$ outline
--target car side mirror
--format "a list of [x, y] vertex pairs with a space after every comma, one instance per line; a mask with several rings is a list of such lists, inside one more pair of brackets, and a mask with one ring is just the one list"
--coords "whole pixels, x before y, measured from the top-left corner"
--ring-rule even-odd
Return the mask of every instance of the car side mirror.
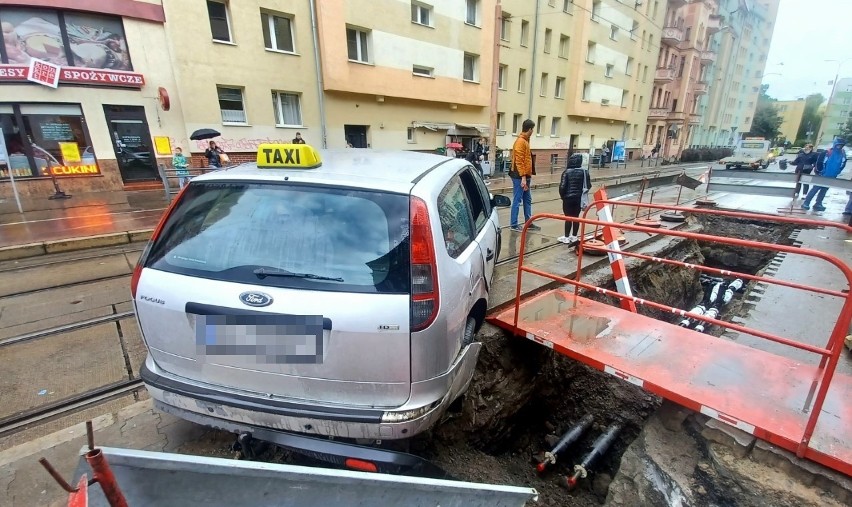
[[492, 207], [507, 207], [511, 206], [511, 200], [509, 197], [502, 195], [496, 195], [492, 197]]

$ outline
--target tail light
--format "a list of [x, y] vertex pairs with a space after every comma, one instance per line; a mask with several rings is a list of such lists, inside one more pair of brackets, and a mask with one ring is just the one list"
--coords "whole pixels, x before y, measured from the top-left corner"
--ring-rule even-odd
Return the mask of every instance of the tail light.
[[187, 185], [182, 188], [161, 217], [161, 218], [146, 246], [139, 258], [132, 274], [130, 287], [132, 299], [136, 298], [137, 289], [141, 276], [142, 271], [145, 264], [152, 245], [158, 238], [166, 222], [182, 196], [184, 192], [190, 185]]
[[378, 473], [378, 468], [376, 464], [372, 462], [353, 458], [345, 458], [344, 465], [348, 468], [364, 472]]
[[438, 312], [439, 304], [439, 296], [436, 257], [428, 210], [425, 201], [416, 197], [412, 197], [410, 203], [411, 279], [411, 331], [419, 331], [425, 329], [433, 322]]

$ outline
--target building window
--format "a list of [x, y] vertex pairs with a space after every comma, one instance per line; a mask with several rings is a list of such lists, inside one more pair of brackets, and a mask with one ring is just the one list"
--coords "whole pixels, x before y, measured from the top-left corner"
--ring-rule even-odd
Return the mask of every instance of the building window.
[[617, 26], [615, 25], [611, 25], [610, 39], [616, 41], [617, 41], [618, 34], [619, 30]]
[[290, 17], [283, 16], [262, 12], [261, 14], [264, 43], [266, 49], [288, 52], [294, 52], [294, 39], [292, 27], [292, 21]]
[[368, 32], [359, 29], [351, 28], [347, 28], [347, 35], [348, 57], [349, 61], [355, 61], [365, 63], [369, 63], [369, 41]]
[[584, 81], [583, 86], [582, 97], [582, 101], [586, 101], [586, 102], [590, 101], [591, 93], [591, 82], [587, 81]]
[[13, 7], [0, 7], [0, 16], [3, 22], [4, 39], [0, 39], [0, 46], [5, 46], [6, 63], [14, 65], [29, 65], [31, 58], [39, 58], [57, 65], [127, 71], [133, 70], [121, 17], [106, 16], [65, 11], [60, 19], [58, 11]]
[[551, 123], [551, 128], [550, 133], [551, 137], [558, 137], [559, 133], [560, 121], [561, 119], [558, 117], [553, 117]]
[[525, 93], [526, 71], [525, 69], [519, 69], [518, 80], [518, 92], [521, 93]]
[[638, 104], [638, 109], [640, 112], [643, 108], [643, 96], [641, 96], [640, 95]]
[[546, 53], [550, 53], [551, 51], [551, 47], [552, 31], [551, 29], [547, 29], [545, 30], [544, 41], [544, 52]]
[[510, 37], [511, 15], [505, 12], [504, 11], [501, 21], [501, 27], [500, 36], [501, 40], [508, 41], [510, 40]]
[[592, 21], [596, 22], [600, 22], [601, 8], [601, 0], [595, 0], [592, 5], [591, 17]]
[[521, 24], [521, 36], [520, 45], [525, 47], [528, 46], [529, 34], [529, 22], [522, 19]]
[[626, 109], [628, 100], [629, 93], [626, 89], [622, 92], [621, 107]]
[[472, 25], [479, 25], [479, 0], [466, 0], [466, 23]]
[[432, 15], [431, 17], [432, 7], [428, 5], [416, 2], [412, 2], [411, 7], [411, 20], [413, 23], [427, 26], [432, 26], [431, 23]]
[[560, 38], [559, 57], [564, 58], [568, 58], [569, 52], [570, 42], [570, 38], [565, 35], [561, 35]]
[[207, 0], [207, 4], [208, 14], [213, 40], [223, 42], [232, 42], [228, 10], [226, 3], [214, 0]]
[[573, 12], [573, 0], [563, 0], [563, 12], [568, 13], [570, 13], [569, 14]]
[[544, 124], [546, 117], [544, 116], [539, 116], [537, 117], [536, 128], [536, 135], [541, 137], [542, 133], [542, 125]]
[[633, 41], [637, 40], [637, 35], [636, 35], [639, 28], [639, 22], [634, 20], [632, 24], [632, 27], [630, 33], [630, 37]]
[[642, 82], [646, 82], [647, 78], [648, 71], [648, 67], [647, 65], [643, 67]]
[[519, 132], [522, 125], [522, 115], [520, 114], [514, 114], [513, 117], [513, 121], [512, 134], [516, 134]]
[[407, 130], [407, 142], [412, 144], [416, 143], [416, 129], [412, 127], [408, 127]]
[[300, 94], [273, 91], [272, 94], [273, 107], [275, 115], [276, 126], [282, 127], [285, 126], [302, 126], [302, 122], [300, 106]]
[[548, 73], [542, 73], [541, 77], [540, 88], [540, 96], [544, 97], [546, 96], [546, 92], [548, 80]]
[[634, 60], [632, 57], [628, 57], [625, 69], [625, 74], [629, 76], [632, 75], [632, 69]]
[[555, 98], [564, 98], [565, 82], [565, 78], [561, 77], [557, 77], [556, 81], [555, 94]]
[[498, 71], [498, 88], [502, 90], [506, 90], [506, 79], [508, 68], [506, 65], [500, 65]]
[[647, 48], [650, 53], [654, 48], [653, 45], [653, 34], [649, 34], [648, 39], [648, 46]]
[[428, 67], [414, 65], [412, 68], [412, 73], [417, 76], [426, 77], [433, 77], [433, 69]]
[[594, 63], [595, 61], [596, 49], [596, 43], [592, 41], [588, 42], [588, 48], [586, 62], [589, 63]]
[[505, 129], [505, 113], [501, 112], [498, 112], [496, 122], [496, 127], [498, 131], [504, 131]]
[[606, 65], [605, 75], [606, 77], [611, 78], [613, 77], [613, 73], [614, 65], [610, 64]]
[[[43, 104], [0, 105], [0, 123], [8, 155], [7, 159], [0, 162], [0, 182], [10, 178], [10, 174], [16, 178], [44, 177], [52, 174], [58, 177], [96, 175], [100, 173], [91, 144], [85, 120], [79, 105], [75, 104]], [[22, 124], [18, 123], [13, 107], [20, 109]], [[75, 151], [78, 156], [71, 160], [65, 159], [70, 151]], [[75, 150], [70, 149], [67, 145], [77, 145]], [[30, 156], [35, 165], [30, 164]]]
[[219, 105], [221, 113], [221, 117], [223, 124], [247, 124], [247, 119], [244, 104], [242, 88], [235, 88], [218, 86], [217, 88]]
[[479, 78], [478, 71], [479, 73], [478, 64], [479, 56], [465, 52], [464, 57], [463, 80], [473, 82], [478, 82]]

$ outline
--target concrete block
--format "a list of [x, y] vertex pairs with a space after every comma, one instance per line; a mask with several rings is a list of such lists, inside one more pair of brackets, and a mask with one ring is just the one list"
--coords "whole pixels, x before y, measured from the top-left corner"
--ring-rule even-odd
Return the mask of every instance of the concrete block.
[[54, 253], [85, 249], [125, 244], [129, 243], [128, 233], [122, 232], [120, 233], [115, 233], [63, 240], [51, 241], [44, 243], [46, 253]]
[[4, 247], [0, 247], [0, 261], [11, 260], [42, 255], [46, 253], [44, 243], [32, 243], [30, 244], [8, 246]]
[[150, 238], [153, 233], [153, 229], [145, 229], [143, 230], [128, 231], [129, 240], [131, 243], [136, 242], [147, 242]]
[[680, 431], [685, 420], [689, 415], [694, 413], [694, 412], [671, 401], [665, 400], [657, 411], [656, 415], [663, 427], [670, 431]]
[[749, 454], [756, 441], [755, 437], [739, 429], [715, 419], [710, 419], [706, 423], [701, 433], [702, 437], [709, 441], [718, 443], [729, 447], [734, 455], [740, 458], [744, 457]]

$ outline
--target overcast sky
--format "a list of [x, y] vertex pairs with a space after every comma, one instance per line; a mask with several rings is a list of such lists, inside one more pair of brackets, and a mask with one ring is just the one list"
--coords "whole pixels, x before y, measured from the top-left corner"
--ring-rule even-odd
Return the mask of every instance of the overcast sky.
[[[840, 69], [840, 78], [852, 76], [852, 0], [780, 0], [780, 7], [773, 35], [763, 83], [769, 85], [768, 94], [780, 100], [793, 100], [820, 91], [827, 98], [831, 91], [831, 83], [838, 69], [838, 63], [847, 59]], [[831, 59], [839, 62], [824, 62]]]

